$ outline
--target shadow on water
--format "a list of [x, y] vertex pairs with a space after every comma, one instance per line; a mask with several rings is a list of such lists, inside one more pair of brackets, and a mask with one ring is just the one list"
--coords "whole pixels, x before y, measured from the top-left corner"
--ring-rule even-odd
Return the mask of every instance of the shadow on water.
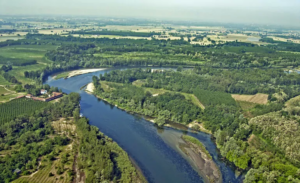
[[148, 181], [158, 183], [196, 183], [203, 182], [203, 180], [180, 152], [177, 147], [178, 141], [182, 134], [187, 134], [195, 137], [201, 141], [206, 147], [221, 170], [223, 177], [223, 182], [238, 182], [235, 177], [233, 169], [227, 165], [218, 158], [218, 153], [215, 145], [211, 139], [211, 135], [200, 132], [198, 133], [190, 133], [186, 127], [179, 130], [168, 127], [158, 128], [152, 123], [146, 120], [141, 116], [128, 113], [102, 100], [98, 99], [92, 95], [80, 90], [80, 87], [92, 81], [92, 75], [98, 76], [115, 69], [109, 69], [102, 71], [76, 76], [65, 80], [61, 79], [57, 80], [50, 79], [45, 83], [51, 86], [58, 87], [67, 93], [74, 92], [80, 93], [81, 97], [81, 112], [85, 117], [89, 118], [90, 124], [98, 127], [100, 131], [114, 140], [124, 149], [140, 168]]

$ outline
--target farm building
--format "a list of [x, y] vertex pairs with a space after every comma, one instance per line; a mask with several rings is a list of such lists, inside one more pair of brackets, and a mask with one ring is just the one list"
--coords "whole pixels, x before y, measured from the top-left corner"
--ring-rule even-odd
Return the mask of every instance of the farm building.
[[51, 97], [51, 95], [50, 94], [48, 98], [35, 97], [31, 96], [32, 99], [35, 100], [39, 101], [48, 102], [61, 97], [63, 96], [63, 94], [58, 92], [53, 92]]

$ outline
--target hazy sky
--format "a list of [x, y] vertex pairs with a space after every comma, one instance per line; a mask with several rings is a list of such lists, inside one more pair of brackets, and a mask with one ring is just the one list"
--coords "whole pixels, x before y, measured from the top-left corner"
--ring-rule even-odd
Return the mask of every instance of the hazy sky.
[[300, 25], [300, 0], [0, 0], [0, 15], [11, 15], [15, 14], [22, 15], [37, 15], [41, 14], [48, 15], [83, 15], [121, 17], [148, 18], [162, 19], [182, 20], [186, 20], [212, 22], [226, 22], [249, 23], [262, 23], [288, 25]]

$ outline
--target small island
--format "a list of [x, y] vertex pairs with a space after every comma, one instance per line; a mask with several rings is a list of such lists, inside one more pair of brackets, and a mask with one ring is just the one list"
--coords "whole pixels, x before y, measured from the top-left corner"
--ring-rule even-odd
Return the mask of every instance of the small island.
[[214, 183], [221, 183], [222, 181], [222, 176], [220, 171], [218, 167], [205, 147], [199, 140], [193, 137], [186, 135], [182, 135], [182, 140], [186, 143], [180, 146], [180, 147], [183, 152], [192, 160], [193, 164], [197, 169], [197, 171], [204, 180], [205, 182]]

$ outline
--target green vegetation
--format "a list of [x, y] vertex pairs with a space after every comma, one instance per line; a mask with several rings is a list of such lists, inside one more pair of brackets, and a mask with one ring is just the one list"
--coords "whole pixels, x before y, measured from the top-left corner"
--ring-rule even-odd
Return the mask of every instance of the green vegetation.
[[79, 168], [84, 170], [86, 178], [85, 182], [95, 182], [100, 176], [102, 181], [112, 181], [128, 183], [133, 182], [140, 182], [144, 181], [142, 177], [138, 173], [132, 164], [126, 152], [125, 152], [114, 142], [109, 138], [99, 131], [97, 127], [89, 125], [87, 119], [83, 118], [79, 118], [79, 112], [78, 110], [74, 112], [75, 121], [77, 128], [78, 136], [81, 142], [78, 148], [79, 150], [79, 154], [78, 158]]
[[231, 95], [226, 93], [220, 92], [214, 92], [200, 89], [196, 89], [194, 92], [195, 96], [206, 106], [221, 104], [224, 104], [228, 106], [236, 106], [236, 102], [235, 101], [231, 96]]
[[187, 124], [198, 118], [201, 113], [201, 109], [194, 104], [190, 101], [186, 100], [185, 96], [178, 93], [167, 92], [154, 97], [150, 92], [145, 90], [144, 88], [126, 84], [106, 83], [108, 87], [104, 88], [101, 84], [95, 85], [97, 90], [94, 92], [101, 98], [105, 99], [121, 108], [141, 114], [153, 117], [157, 117], [158, 119], [157, 123], [160, 126], [164, 124], [166, 120], [172, 121], [180, 123]]
[[6, 103], [2, 104], [0, 104], [0, 125], [2, 125], [12, 120], [16, 117], [23, 114], [26, 115], [31, 115], [38, 109], [40, 109], [46, 106], [47, 106], [48, 103], [39, 101], [35, 101], [31, 99], [23, 98], [19, 98], [21, 99], [16, 99]]
[[186, 135], [182, 135], [182, 139], [183, 139], [187, 142], [189, 142], [196, 145], [199, 149], [200, 147], [201, 152], [202, 152], [210, 159], [212, 159], [211, 155], [209, 153], [206, 149], [204, 145], [197, 139], [193, 137]]
[[35, 60], [29, 60], [21, 59], [9, 58], [1, 57], [0, 55], [0, 64], [5, 64], [9, 63], [15, 66], [23, 66], [37, 64], [37, 61]]
[[0, 95], [8, 93], [10, 93], [10, 92], [6, 90], [3, 86], [0, 86]]
[[61, 73], [56, 75], [55, 78], [55, 79], [59, 79], [68, 77], [69, 73], [70, 72], [63, 72]]
[[20, 115], [8, 123], [4, 123], [0, 128], [1, 141], [0, 142], [0, 153], [5, 150], [6, 151], [4, 156], [0, 156], [0, 183], [9, 182], [19, 177], [19, 174], [13, 172], [17, 169], [21, 169], [21, 174], [25, 175], [35, 170], [38, 165], [39, 159], [42, 156], [46, 156], [49, 161], [53, 160], [55, 152], [56, 146], [63, 146], [69, 143], [69, 138], [61, 136], [56, 136], [52, 139], [47, 136], [54, 133], [53, 129], [50, 124], [51, 121], [62, 117], [67, 117], [72, 115], [72, 112], [79, 103], [80, 98], [78, 94], [71, 94], [66, 97], [62, 98], [60, 102], [49, 105], [43, 107], [41, 106], [29, 115], [27, 114]]

